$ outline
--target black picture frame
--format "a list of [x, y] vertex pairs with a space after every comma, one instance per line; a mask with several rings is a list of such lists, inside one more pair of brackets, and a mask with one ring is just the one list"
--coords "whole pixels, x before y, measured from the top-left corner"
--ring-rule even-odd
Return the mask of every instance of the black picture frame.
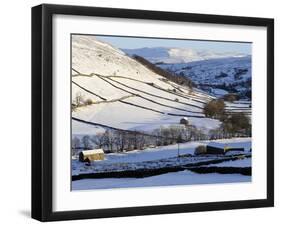
[[[186, 212], [223, 210], [264, 207], [270, 207], [274, 206], [274, 19], [260, 18], [197, 14], [126, 9], [55, 5], [43, 4], [32, 8], [32, 218], [43, 221], [71, 220], [75, 219], [98, 218], [131, 216], [142, 215], [175, 213]], [[255, 200], [200, 203], [190, 204], [172, 204], [168, 205], [101, 209], [64, 211], [62, 212], [53, 212], [52, 207], [53, 198], [52, 191], [52, 116], [53, 105], [52, 100], [53, 96], [52, 89], [52, 19], [54, 14], [123, 18], [189, 22], [231, 25], [236, 25], [259, 26], [267, 28], [267, 151], [267, 198]]]

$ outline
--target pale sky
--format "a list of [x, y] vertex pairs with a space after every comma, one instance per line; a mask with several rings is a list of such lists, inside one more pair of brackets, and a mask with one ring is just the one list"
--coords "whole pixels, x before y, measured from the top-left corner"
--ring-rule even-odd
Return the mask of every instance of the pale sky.
[[214, 41], [180, 40], [171, 39], [151, 38], [141, 38], [131, 37], [109, 36], [95, 36], [96, 38], [102, 41], [109, 43], [114, 46], [121, 49], [132, 49], [141, 48], [148, 47], [146, 48], [153, 47], [170, 47], [187, 48], [197, 50], [207, 50], [219, 53], [232, 52], [238, 53], [247, 54], [251, 55], [252, 47], [251, 43], [228, 42], [218, 41]]

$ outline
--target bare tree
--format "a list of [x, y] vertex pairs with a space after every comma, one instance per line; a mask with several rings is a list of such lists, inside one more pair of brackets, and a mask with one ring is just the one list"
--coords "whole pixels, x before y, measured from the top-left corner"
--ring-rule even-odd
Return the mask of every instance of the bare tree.
[[102, 148], [105, 144], [105, 134], [103, 133], [99, 133], [95, 135], [90, 138], [90, 139], [92, 143], [97, 144], [95, 145], [99, 148]]
[[133, 134], [133, 148], [134, 150], [138, 148], [138, 136], [136, 130]]
[[78, 137], [74, 137], [73, 139], [72, 137], [72, 155], [75, 155], [78, 148], [80, 147], [81, 143], [80, 139]]
[[189, 141], [196, 140], [197, 134], [197, 130], [195, 126], [191, 125], [190, 124], [187, 128], [188, 138]]
[[75, 96], [74, 105], [75, 103], [76, 107], [79, 107], [83, 105], [84, 101], [84, 97], [81, 92], [77, 92]]
[[171, 132], [170, 130], [166, 128], [161, 126], [160, 129], [161, 136], [164, 138], [163, 146], [164, 145], [172, 144], [174, 142], [169, 138], [171, 137], [170, 132]]
[[115, 141], [115, 137], [113, 132], [110, 130], [106, 130], [104, 134], [104, 145], [107, 146], [107, 147], [112, 153], [114, 145]]
[[154, 129], [152, 133], [155, 137], [156, 135], [155, 142], [155, 146], [159, 146], [163, 145], [163, 139], [161, 137], [161, 131], [158, 127], [157, 129]]
[[126, 143], [127, 135], [124, 131], [116, 131], [114, 132], [115, 138], [115, 144], [118, 151], [124, 151]]
[[140, 134], [138, 137], [138, 148], [140, 149], [144, 149], [145, 147], [148, 143], [148, 141], [144, 135]]
[[213, 129], [209, 131], [209, 138], [212, 140], [220, 139], [224, 137], [225, 137], [225, 135], [222, 128], [216, 128], [218, 129]]
[[90, 149], [92, 148], [90, 138], [90, 136], [86, 135], [87, 136], [83, 136], [82, 140], [83, 146], [85, 150]]
[[179, 137], [183, 138], [181, 137], [183, 137], [183, 133], [185, 132], [185, 127], [178, 125], [172, 125], [168, 128], [170, 131], [170, 136], [172, 139], [174, 144], [175, 143], [176, 143]]

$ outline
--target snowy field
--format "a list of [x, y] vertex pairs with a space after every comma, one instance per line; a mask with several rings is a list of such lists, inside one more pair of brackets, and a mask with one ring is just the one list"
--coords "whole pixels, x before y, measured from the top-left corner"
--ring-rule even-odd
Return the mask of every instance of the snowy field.
[[[107, 172], [108, 171], [112, 172], [117, 171], [146, 168], [150, 168], [150, 169], [168, 166], [175, 166], [178, 164], [184, 164], [208, 161], [226, 158], [228, 156], [195, 156], [181, 157], [179, 162], [177, 156], [178, 150], [176, 144], [163, 147], [151, 148], [144, 150], [138, 150], [125, 153], [116, 153], [106, 154], [104, 160], [94, 162], [91, 166], [87, 166], [76, 159], [72, 159], [72, 174], [77, 175], [87, 173]], [[246, 176], [238, 174], [220, 174], [216, 173], [202, 174], [194, 173], [187, 170], [184, 171], [176, 172], [143, 178], [115, 178], [93, 179], [85, 179], [74, 181], [72, 183], [72, 190], [89, 189], [116, 188], [151, 186], [180, 185], [201, 184], [220, 183], [251, 182], [251, 176]], [[233, 147], [244, 147], [245, 151], [244, 154], [250, 154], [251, 144], [251, 138], [232, 138], [234, 139], [216, 140], [217, 144], [226, 145]], [[233, 161], [228, 161], [216, 164], [210, 164], [205, 166], [228, 167], [251, 167], [251, 158], [246, 158]], [[180, 145], [180, 154], [184, 156], [187, 154], [193, 155], [195, 147], [199, 145], [211, 143], [210, 141], [202, 141], [200, 142], [191, 142]]]
[[230, 183], [251, 182], [251, 176], [245, 176], [238, 174], [219, 174], [215, 173], [207, 174], [199, 174], [186, 170], [182, 171], [173, 173], [169, 173], [161, 175], [144, 178], [116, 178], [96, 179], [87, 179], [75, 181], [72, 182], [72, 190], [80, 190], [99, 189], [120, 188], [141, 187], [162, 186], [185, 185], [205, 184], [224, 183]]
[[[175, 145], [171, 145], [153, 148], [148, 148], [144, 150], [136, 150], [124, 153], [114, 153], [106, 154], [105, 160], [99, 161], [104, 163], [125, 162], [139, 162], [153, 160], [159, 160], [165, 158], [177, 157], [178, 151], [178, 146], [176, 143]], [[247, 152], [251, 147], [251, 138], [233, 138], [231, 139], [216, 140], [215, 143], [225, 145], [228, 145], [232, 147], [244, 147]], [[213, 143], [212, 141], [196, 141], [180, 144], [180, 155], [189, 154], [194, 154], [194, 149], [199, 145]]]
[[[135, 163], [134, 167], [142, 165], [148, 162], [157, 162], [159, 165], [161, 161], [165, 163], [166, 162], [173, 163], [177, 164], [177, 159], [173, 159], [178, 156], [178, 146], [176, 143], [175, 145], [171, 145], [153, 148], [148, 148], [144, 150], [136, 150], [124, 153], [115, 153], [105, 154], [105, 160], [100, 161], [96, 161], [90, 166], [85, 166], [85, 163], [79, 162], [78, 158], [76, 159], [72, 159], [72, 174], [75, 175], [82, 173], [90, 173], [100, 171], [106, 169], [113, 169], [117, 170], [122, 167], [128, 166], [130, 164]], [[251, 138], [235, 138], [231, 139], [217, 140], [216, 143], [233, 147], [245, 147], [245, 153], [249, 153], [251, 146]], [[205, 144], [212, 143], [211, 141], [203, 141], [199, 142], [191, 142], [180, 144], [180, 155], [184, 155], [188, 154], [193, 155], [195, 147], [199, 145]], [[216, 159], [216, 156], [210, 156], [208, 157], [190, 157], [185, 160], [191, 162], [207, 160]]]

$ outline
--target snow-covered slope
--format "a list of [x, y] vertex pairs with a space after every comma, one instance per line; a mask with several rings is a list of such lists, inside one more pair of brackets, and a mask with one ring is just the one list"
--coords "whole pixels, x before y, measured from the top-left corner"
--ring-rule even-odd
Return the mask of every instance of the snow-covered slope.
[[224, 83], [229, 84], [236, 82], [246, 81], [246, 80], [251, 78], [251, 57], [241, 57], [239, 58], [233, 57], [230, 58], [216, 59], [200, 61], [188, 63], [180, 64], [162, 64], [160, 65], [162, 68], [170, 70], [177, 73], [177, 74], [181, 74], [190, 77], [194, 82], [201, 83], [212, 84], [212, 85]]
[[[105, 76], [119, 75], [128, 76], [135, 78], [141, 79], [145, 74], [145, 79], [152, 76], [154, 79], [158, 77], [145, 67], [141, 65], [134, 60], [129, 57], [123, 52], [117, 48], [115, 48], [109, 44], [99, 41], [93, 36], [88, 36], [72, 35], [72, 64], [73, 68], [81, 73], [85, 74], [89, 74], [94, 73], [101, 74]], [[75, 73], [72, 74], [75, 75]]]
[[125, 52], [130, 55], [138, 55], [146, 59], [164, 69], [189, 78], [202, 89], [213, 95], [220, 97], [228, 93], [228, 92], [241, 94], [242, 98], [250, 98], [251, 86], [251, 56], [243, 54], [230, 52], [226, 53], [216, 53], [209, 51], [200, 51], [182, 48], [164, 48], [161, 47], [157, 48], [126, 49]]
[[138, 55], [145, 58], [151, 62], [154, 63], [186, 63], [196, 61], [206, 60], [211, 59], [215, 59], [233, 57], [243, 57], [247, 55], [239, 53], [233, 52], [227, 52], [223, 53], [215, 52], [207, 50], [197, 50], [186, 48], [171, 48], [159, 47], [155, 47], [154, 48], [150, 48], [128, 49], [123, 49], [123, 51], [127, 53], [129, 55]]
[[[166, 80], [161, 76], [155, 73], [127, 55], [122, 51], [106, 43], [99, 41], [93, 36], [88, 36], [72, 35], [72, 102], [74, 106], [79, 98], [82, 103], [91, 102], [87, 105], [83, 103], [72, 112], [72, 117], [88, 122], [110, 126], [121, 129], [134, 130], [150, 131], [161, 126], [173, 124], [179, 124], [181, 117], [188, 117], [190, 123], [202, 129], [213, 129], [219, 126], [220, 122], [217, 120], [206, 118], [202, 113], [202, 109], [205, 103], [214, 98], [214, 97], [196, 89], [191, 92], [188, 87], [183, 87]], [[78, 135], [93, 134], [101, 131], [101, 127], [90, 125], [81, 121], [73, 120], [72, 131], [74, 135]]]
[[[124, 153], [111, 153], [105, 155], [105, 160], [101, 161], [95, 161], [95, 163], [87, 166], [74, 157], [72, 160], [72, 175], [86, 174], [88, 173], [125, 171], [131, 168], [135, 169], [140, 169], [145, 167], [149, 169], [160, 167], [164, 165], [170, 165], [186, 164], [198, 162], [207, 162], [204, 166], [217, 167], [251, 167], [252, 163], [251, 158], [247, 158], [213, 164], [208, 164], [209, 161], [226, 158], [226, 156], [194, 156], [185, 158], [181, 157], [180, 163], [178, 160], [178, 145], [170, 145], [163, 147], [149, 148], [145, 150], [136, 150]], [[144, 178], [113, 178], [91, 179], [87, 179], [72, 181], [72, 189], [76, 190], [109, 188], [159, 186], [178, 185], [220, 183], [241, 182], [250, 182], [252, 177], [239, 174], [219, 174], [215, 173], [201, 174], [193, 173], [189, 171], [180, 171]], [[244, 147], [248, 154], [251, 147], [251, 138], [235, 138], [216, 141], [235, 146]], [[181, 145], [180, 154], [183, 156], [187, 154], [193, 154], [195, 148], [199, 145], [205, 145], [209, 143], [209, 141], [194, 141], [182, 144]]]
[[185, 76], [189, 78], [198, 85], [213, 88], [218, 88], [223, 89], [227, 91], [234, 92], [245, 92], [251, 89], [251, 72], [252, 74], [251, 65], [251, 56], [245, 57], [234, 57], [219, 59], [215, 59], [193, 62], [189, 63], [175, 64], [165, 64], [157, 65], [163, 68], [169, 70], [179, 75]]

